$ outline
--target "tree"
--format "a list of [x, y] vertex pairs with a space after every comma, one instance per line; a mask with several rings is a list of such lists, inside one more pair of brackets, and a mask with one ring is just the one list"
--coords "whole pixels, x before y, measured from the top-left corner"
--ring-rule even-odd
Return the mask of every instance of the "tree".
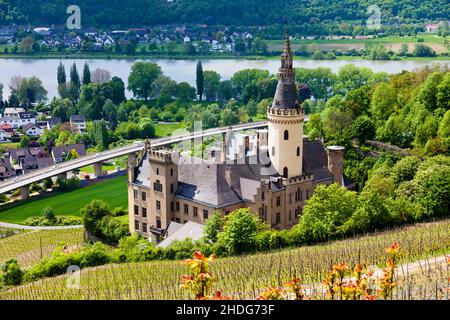
[[344, 66], [340, 68], [337, 75], [337, 80], [334, 89], [335, 93], [346, 94], [348, 91], [356, 89], [363, 86], [367, 84], [373, 73], [369, 68], [363, 67], [357, 67], [354, 65], [350, 64]]
[[226, 81], [221, 81], [218, 87], [218, 97], [219, 101], [226, 101], [230, 100], [233, 96], [233, 91], [232, 82], [229, 80], [224, 80]]
[[443, 109], [444, 110], [450, 110], [450, 72], [447, 72], [444, 78], [439, 85], [437, 89], [436, 98], [438, 107]]
[[176, 87], [176, 96], [179, 100], [184, 101], [192, 101], [194, 98], [195, 100], [196, 92], [195, 88], [189, 85], [189, 83], [185, 82], [180, 82]]
[[102, 69], [98, 68], [92, 73], [91, 77], [91, 81], [95, 83], [103, 84], [111, 80], [111, 74], [109, 71]]
[[303, 214], [298, 225], [294, 227], [294, 231], [298, 233], [301, 240], [307, 242], [324, 240], [344, 235], [346, 233], [345, 224], [352, 216], [358, 206], [358, 198], [356, 193], [348, 190], [336, 184], [330, 186], [318, 185], [313, 195], [309, 200], [307, 205], [304, 208]]
[[22, 283], [24, 273], [20, 268], [19, 264], [15, 258], [13, 258], [6, 261], [2, 264], [0, 265], [0, 269], [2, 272], [2, 280], [5, 285], [10, 286], [18, 285]]
[[223, 231], [224, 221], [221, 216], [220, 212], [216, 212], [206, 221], [205, 225], [205, 229], [204, 236], [205, 241], [212, 244], [217, 242], [219, 233]]
[[85, 65], [84, 63], [83, 74], [83, 85], [87, 85], [87, 84], [91, 83], [91, 74], [89, 66], [86, 61]]
[[353, 124], [352, 129], [352, 135], [362, 144], [369, 140], [373, 139], [375, 135], [375, 127], [373, 121], [367, 116], [361, 116], [357, 118]]
[[134, 96], [139, 98], [143, 98], [145, 102], [147, 102], [151, 89], [152, 85], [156, 79], [163, 75], [160, 67], [157, 64], [149, 62], [136, 62], [132, 67], [132, 69], [128, 81], [129, 82], [128, 89], [133, 92]]
[[141, 138], [144, 139], [153, 138], [155, 134], [155, 129], [150, 119], [145, 121], [142, 121], [140, 124]]
[[246, 208], [244, 209], [239, 209], [225, 217], [225, 222], [223, 226], [223, 231], [218, 234], [217, 238], [219, 243], [226, 249], [229, 254], [238, 254], [246, 252], [251, 252], [255, 250], [256, 239], [256, 235], [266, 227], [257, 216], [250, 211], [251, 210]]
[[312, 92], [312, 95], [317, 99], [325, 99], [329, 97], [330, 93], [336, 81], [336, 77], [334, 73], [328, 68], [321, 68], [313, 69], [300, 68], [296, 69], [296, 81], [299, 83], [303, 83], [309, 86]]
[[21, 104], [25, 105], [29, 105], [38, 102], [45, 101], [47, 98], [47, 92], [44, 87], [41, 80], [33, 76], [29, 78], [21, 78], [20, 85], [17, 94], [19, 100]]
[[69, 95], [73, 101], [77, 102], [79, 98], [81, 84], [79, 74], [75, 63], [74, 63], [71, 68], [70, 73], [70, 81], [68, 91]]
[[216, 101], [218, 97], [218, 88], [220, 83], [221, 75], [214, 71], [204, 71], [204, 89], [207, 101]]
[[20, 141], [20, 148], [27, 148], [29, 146], [30, 142], [31, 142], [29, 137], [27, 135], [23, 135]]
[[86, 231], [96, 237], [101, 237], [102, 235], [100, 225], [101, 219], [111, 214], [111, 208], [104, 202], [100, 200], [94, 200], [86, 206], [80, 210], [83, 220], [83, 224]]
[[65, 85], [66, 81], [66, 74], [64, 65], [63, 65], [61, 61], [60, 63], [57, 70], [57, 79], [58, 85]]
[[445, 114], [441, 121], [439, 126], [438, 135], [444, 138], [450, 138], [450, 110], [448, 110]]
[[32, 52], [35, 44], [35, 40], [32, 37], [28, 36], [23, 38], [20, 44], [21, 51], [27, 54]]
[[203, 70], [202, 63], [201, 61], [198, 61], [196, 69], [196, 79], [197, 93], [199, 97], [199, 99], [201, 102], [203, 98], [204, 86], [204, 74]]
[[222, 126], [226, 126], [235, 125], [239, 123], [239, 118], [238, 114], [229, 108], [227, 108], [223, 110], [221, 114], [221, 124]]
[[409, 48], [408, 44], [402, 44], [399, 52], [400, 56], [407, 56], [408, 52], [409, 52]]
[[270, 74], [268, 70], [252, 69], [247, 69], [236, 72], [231, 79], [234, 88], [238, 96], [242, 95], [247, 85], [251, 84], [252, 82], [256, 82], [257, 80], [269, 78]]
[[398, 185], [403, 182], [413, 180], [418, 169], [421, 163], [420, 159], [414, 156], [406, 157], [395, 164], [392, 170], [392, 176], [396, 185]]
[[51, 207], [47, 207], [43, 209], [42, 208], [41, 215], [50, 222], [55, 223], [56, 221], [56, 216], [54, 211]]
[[439, 86], [443, 79], [443, 74], [440, 72], [432, 72], [421, 86], [417, 97], [418, 101], [424, 105], [428, 111], [434, 111], [437, 107], [437, 93], [439, 89]]
[[370, 110], [372, 114], [376, 120], [387, 120], [394, 111], [396, 106], [397, 98], [394, 90], [389, 84], [385, 83], [380, 83], [375, 89], [373, 93], [370, 106]]
[[430, 47], [423, 44], [416, 44], [413, 53], [413, 55], [417, 57], [432, 57], [436, 56], [436, 54], [434, 50]]
[[307, 100], [311, 98], [312, 94], [312, 92], [309, 86], [303, 83], [298, 85], [298, 91], [300, 102], [302, 103]]
[[109, 134], [105, 121], [101, 120], [99, 121], [95, 121], [93, 125], [93, 133], [92, 131], [93, 140], [100, 150], [105, 150], [108, 148], [110, 140]]
[[79, 158], [79, 155], [75, 149], [71, 149], [67, 155], [65, 159], [65, 161], [68, 161], [73, 160]]
[[126, 100], [125, 91], [125, 85], [122, 79], [118, 77], [114, 76], [107, 84], [107, 85], [111, 90], [111, 98], [112, 102], [116, 105], [118, 105]]

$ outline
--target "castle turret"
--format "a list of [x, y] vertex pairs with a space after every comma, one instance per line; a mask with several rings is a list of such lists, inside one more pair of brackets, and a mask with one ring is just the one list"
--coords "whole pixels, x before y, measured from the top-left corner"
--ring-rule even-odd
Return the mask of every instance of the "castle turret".
[[272, 106], [267, 109], [269, 131], [268, 146], [270, 158], [273, 165], [279, 174], [287, 178], [298, 176], [302, 175], [303, 137], [304, 113], [299, 102], [297, 90], [295, 83], [295, 70], [293, 66], [293, 55], [291, 49], [289, 35], [287, 31], [284, 48], [281, 60], [281, 65], [278, 76], [279, 79], [274, 99]]
[[331, 146], [327, 148], [328, 158], [328, 168], [334, 177], [336, 183], [342, 186], [344, 186], [343, 170], [344, 154], [345, 149], [344, 147], [336, 146]]

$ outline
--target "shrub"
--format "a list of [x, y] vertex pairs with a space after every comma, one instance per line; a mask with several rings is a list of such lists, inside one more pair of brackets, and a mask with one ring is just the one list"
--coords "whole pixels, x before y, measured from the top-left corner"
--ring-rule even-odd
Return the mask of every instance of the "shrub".
[[1, 281], [6, 285], [18, 285], [22, 283], [24, 272], [21, 270], [19, 265], [16, 259], [8, 259], [1, 267], [2, 274]]

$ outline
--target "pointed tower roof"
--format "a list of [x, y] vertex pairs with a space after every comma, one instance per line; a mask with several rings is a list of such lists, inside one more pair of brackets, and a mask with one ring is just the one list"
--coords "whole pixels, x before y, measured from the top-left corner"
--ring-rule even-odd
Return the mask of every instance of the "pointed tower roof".
[[272, 107], [279, 109], [297, 109], [300, 107], [298, 95], [297, 90], [295, 83], [295, 70], [293, 66], [293, 56], [290, 43], [290, 39], [289, 35], [288, 30], [286, 30], [285, 41], [283, 52], [281, 56], [281, 66], [278, 75], [279, 79]]

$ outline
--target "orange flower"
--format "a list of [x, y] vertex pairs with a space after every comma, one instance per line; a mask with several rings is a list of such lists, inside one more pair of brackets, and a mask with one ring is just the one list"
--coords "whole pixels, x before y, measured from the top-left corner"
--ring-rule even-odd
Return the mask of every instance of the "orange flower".
[[386, 253], [388, 253], [390, 255], [395, 255], [399, 252], [400, 246], [398, 242], [394, 242], [393, 244], [386, 249]]

